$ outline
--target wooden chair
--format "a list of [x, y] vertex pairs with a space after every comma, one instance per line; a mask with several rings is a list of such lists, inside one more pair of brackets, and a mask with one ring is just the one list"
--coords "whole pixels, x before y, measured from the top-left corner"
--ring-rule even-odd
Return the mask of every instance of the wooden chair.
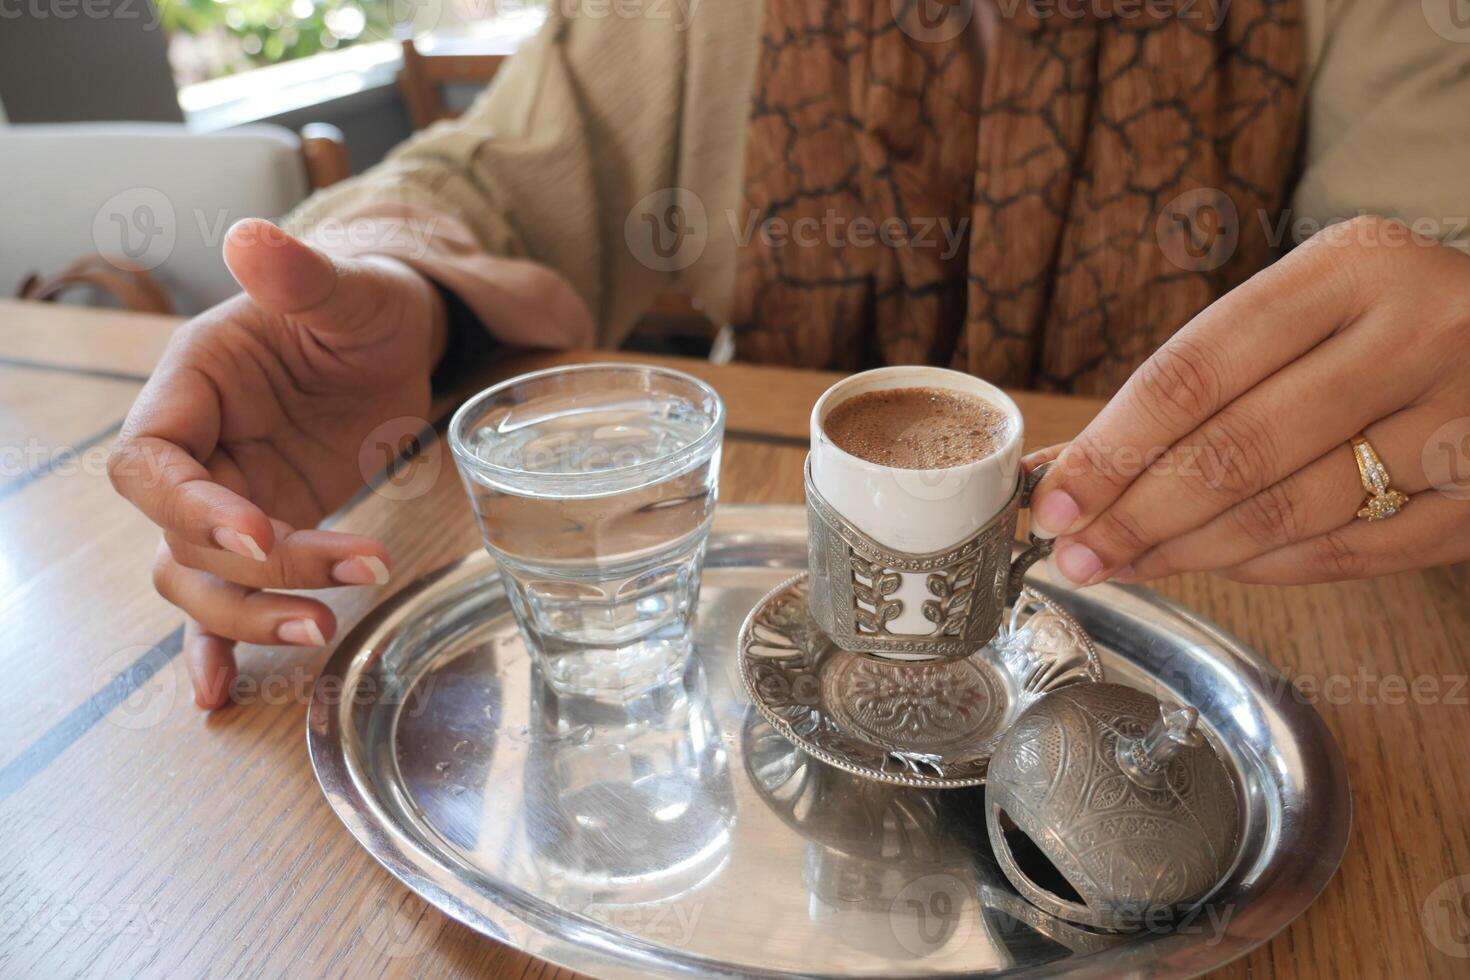
[[303, 157], [312, 191], [319, 190], [336, 183], [351, 175], [350, 157], [343, 133], [334, 125], [326, 123], [310, 123], [303, 127], [300, 133]]
[[443, 98], [444, 86], [456, 84], [487, 85], [513, 51], [503, 42], [483, 42], [473, 47], [470, 39], [441, 38], [422, 51], [413, 37], [402, 40], [402, 66], [397, 77], [397, 85], [415, 130], [423, 129], [441, 120], [451, 118], [458, 114], [447, 107]]
[[[459, 115], [443, 101], [444, 86], [456, 84], [488, 85], [514, 50], [515, 42], [502, 39], [481, 39], [448, 35], [424, 43], [408, 37], [402, 40], [402, 65], [396, 83], [416, 130]], [[710, 355], [716, 332], [714, 326], [685, 293], [670, 291], [658, 296], [625, 343], [625, 348], [653, 353], [678, 354], [701, 357]]]

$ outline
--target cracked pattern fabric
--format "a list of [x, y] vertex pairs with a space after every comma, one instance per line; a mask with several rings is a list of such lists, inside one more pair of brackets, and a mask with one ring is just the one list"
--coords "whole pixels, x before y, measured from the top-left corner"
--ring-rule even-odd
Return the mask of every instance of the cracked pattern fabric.
[[767, 362], [851, 370], [886, 364], [945, 364], [1011, 386], [1107, 395], [1194, 314], [1265, 265], [1296, 152], [1302, 36], [1297, 0], [972, 0], [947, 0], [766, 0], [746, 150], [743, 225], [733, 318], [740, 357]]

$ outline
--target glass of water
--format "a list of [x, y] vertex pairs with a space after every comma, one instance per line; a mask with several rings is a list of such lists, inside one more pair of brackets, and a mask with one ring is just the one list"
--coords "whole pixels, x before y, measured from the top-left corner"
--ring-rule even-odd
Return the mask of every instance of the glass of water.
[[707, 384], [680, 372], [643, 365], [593, 364], [534, 372], [508, 380], [475, 396], [458, 410], [449, 425], [449, 443], [472, 503], [486, 548], [497, 561], [524, 640], [551, 688], [563, 694], [624, 700], [677, 678], [689, 653], [705, 548], [714, 513], [725, 412], [721, 399]]

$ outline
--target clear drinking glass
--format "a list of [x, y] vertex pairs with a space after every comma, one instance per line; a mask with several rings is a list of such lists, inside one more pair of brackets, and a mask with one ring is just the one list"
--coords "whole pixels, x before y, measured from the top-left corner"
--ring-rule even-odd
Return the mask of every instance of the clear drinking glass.
[[714, 513], [725, 409], [710, 386], [677, 371], [642, 365], [592, 364], [536, 372], [511, 379], [476, 395], [456, 412], [449, 426], [450, 445], [473, 506], [486, 548], [498, 562], [523, 638], [551, 687], [564, 694], [625, 699], [677, 677], [689, 652], [705, 548]]

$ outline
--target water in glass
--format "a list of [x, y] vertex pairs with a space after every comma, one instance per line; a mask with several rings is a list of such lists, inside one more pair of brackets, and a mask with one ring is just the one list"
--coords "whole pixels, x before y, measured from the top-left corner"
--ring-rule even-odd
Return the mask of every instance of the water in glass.
[[550, 685], [565, 693], [627, 697], [677, 677], [689, 651], [704, 551], [714, 511], [723, 413], [715, 393], [693, 379], [655, 368], [610, 368], [569, 370], [539, 386], [531, 375], [519, 399], [499, 406], [491, 398], [465, 427], [454, 426], [456, 453], [486, 546], [497, 560], [525, 639]]

